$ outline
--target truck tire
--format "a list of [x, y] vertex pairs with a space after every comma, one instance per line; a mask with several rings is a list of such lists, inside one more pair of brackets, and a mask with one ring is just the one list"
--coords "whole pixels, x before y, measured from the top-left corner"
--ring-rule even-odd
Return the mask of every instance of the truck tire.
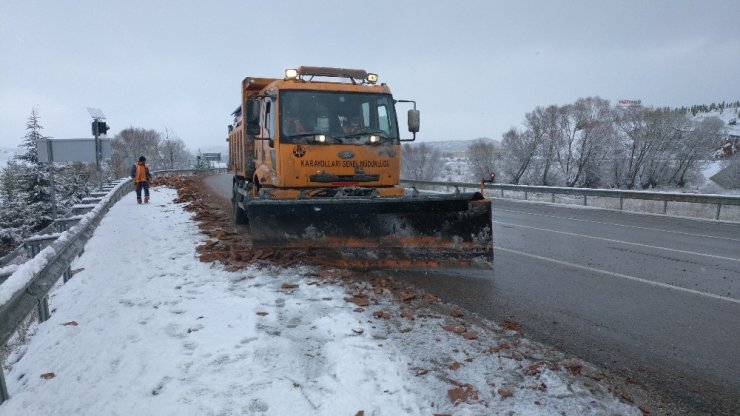
[[243, 197], [238, 191], [239, 186], [242, 181], [235, 181], [233, 187], [233, 195], [232, 199], [233, 205], [234, 220], [235, 224], [239, 225], [243, 225], [248, 224], [248, 218], [245, 211], [239, 206], [239, 202], [241, 201]]

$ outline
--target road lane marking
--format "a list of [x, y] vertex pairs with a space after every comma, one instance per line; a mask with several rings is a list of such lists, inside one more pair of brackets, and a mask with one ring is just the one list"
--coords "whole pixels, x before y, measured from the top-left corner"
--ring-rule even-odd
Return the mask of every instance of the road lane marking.
[[606, 222], [568, 217], [564, 217], [553, 215], [533, 213], [525, 211], [512, 210], [500, 208], [498, 209], [494, 208], [494, 210], [515, 213], [519, 213], [529, 215], [560, 219], [577, 221], [616, 226], [646, 230], [651, 231], [659, 231], [669, 233], [698, 237], [731, 241], [736, 242], [740, 242], [740, 239], [732, 239], [734, 238], [715, 236], [668, 230], [660, 228], [643, 227], [639, 226]]
[[624, 240], [618, 240], [580, 234], [541, 228], [522, 225], [497, 221], [492, 221], [493, 223], [507, 226], [526, 228], [535, 230], [555, 233], [577, 237], [587, 238], [609, 242], [618, 243], [648, 248], [668, 251], [691, 255], [700, 256], [736, 262], [740, 262], [740, 258], [727, 257], [690, 251], [650, 245], [646, 244], [623, 241]]
[[496, 247], [496, 250], [524, 256], [544, 261], [551, 262], [566, 266], [585, 270], [638, 282], [654, 286], [675, 290], [693, 294], [733, 303], [740, 304], [740, 300], [728, 297], [682, 287], [660, 282], [653, 281], [633, 276], [618, 273], [605, 270], [568, 262], [547, 257], [532, 254], [502, 247]]

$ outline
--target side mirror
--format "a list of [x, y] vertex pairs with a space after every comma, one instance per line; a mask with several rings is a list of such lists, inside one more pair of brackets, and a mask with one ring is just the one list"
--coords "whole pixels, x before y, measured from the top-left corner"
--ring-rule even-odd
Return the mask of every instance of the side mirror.
[[415, 109], [409, 109], [408, 112], [408, 131], [414, 133], [418, 133], [420, 129], [420, 111]]
[[416, 109], [416, 102], [412, 100], [396, 100], [395, 103], [409, 103], [413, 104], [413, 109], [408, 110], [407, 117], [408, 131], [413, 134], [413, 138], [409, 139], [398, 139], [402, 142], [414, 141], [416, 137], [416, 133], [418, 133], [420, 129], [420, 111]]

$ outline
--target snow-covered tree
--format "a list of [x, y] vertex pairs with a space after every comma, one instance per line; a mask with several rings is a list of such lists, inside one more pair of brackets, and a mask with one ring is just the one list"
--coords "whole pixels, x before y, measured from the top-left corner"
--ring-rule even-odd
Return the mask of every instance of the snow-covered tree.
[[40, 124], [38, 112], [34, 107], [26, 123], [26, 134], [20, 147], [25, 150], [16, 155], [16, 160], [20, 162], [16, 165], [19, 169], [18, 176], [18, 194], [17, 198], [25, 202], [24, 213], [25, 222], [24, 227], [24, 232], [34, 232], [42, 229], [52, 222], [52, 205], [50, 177], [47, 164], [39, 161], [37, 145], [38, 141], [46, 138], [42, 133], [43, 128]]
[[119, 132], [111, 141], [112, 150], [111, 161], [111, 167], [115, 176], [120, 177], [125, 177], [129, 175], [132, 164], [136, 162], [140, 156], [145, 156], [149, 165], [151, 170], [156, 170], [162, 168], [162, 163], [159, 153], [159, 146], [163, 136], [158, 131], [151, 129], [129, 127]]
[[23, 238], [23, 228], [24, 220], [23, 216], [25, 203], [23, 198], [19, 198], [22, 194], [19, 189], [20, 185], [18, 175], [20, 167], [16, 161], [10, 160], [0, 173], [0, 257], [11, 251], [18, 246]]
[[483, 178], [487, 180], [489, 179], [491, 173], [495, 173], [497, 170], [497, 161], [500, 152], [498, 147], [494, 143], [483, 139], [479, 139], [471, 144], [467, 149], [468, 159], [471, 169], [476, 180]]
[[26, 133], [20, 146], [21, 152], [14, 157], [5, 167], [2, 174], [2, 212], [0, 216], [0, 229], [4, 231], [0, 237], [5, 246], [18, 244], [23, 239], [42, 229], [52, 222], [52, 214], [51, 185], [47, 168], [38, 161], [37, 141], [44, 138], [39, 120], [38, 111], [33, 107], [26, 124]]
[[[52, 214], [51, 184], [48, 164], [38, 160], [37, 141], [44, 138], [38, 112], [34, 107], [25, 127], [27, 131], [19, 148], [19, 153], [0, 170], [0, 254], [3, 254], [20, 244], [22, 240], [31, 236], [51, 223], [53, 219]], [[72, 163], [54, 163], [54, 180], [57, 210], [60, 214], [65, 212], [73, 205], [89, 194], [91, 173], [90, 167], [80, 162]]]
[[57, 202], [58, 210], [65, 211], [75, 204], [79, 203], [84, 197], [88, 196], [96, 178], [92, 169], [92, 164], [89, 166], [81, 162], [72, 162], [66, 164], [60, 168], [55, 168], [55, 178], [57, 193]]
[[26, 133], [20, 146], [21, 149], [26, 149], [21, 153], [16, 155], [16, 159], [35, 165], [39, 163], [37, 145], [37, 141], [45, 138], [41, 132], [43, 128], [40, 124], [40, 119], [37, 108], [33, 107], [26, 123]]
[[184, 169], [189, 167], [188, 164], [190, 157], [190, 153], [188, 152], [184, 143], [174, 132], [169, 129], [165, 129], [164, 137], [162, 139], [159, 144], [159, 153], [162, 163], [162, 167], [165, 169]]
[[440, 151], [434, 147], [424, 143], [412, 145], [406, 142], [402, 147], [401, 154], [401, 175], [402, 179], [417, 180], [431, 180], [435, 178], [441, 165], [442, 155]]
[[519, 184], [521, 179], [528, 170], [537, 152], [543, 141], [544, 133], [527, 129], [523, 131], [515, 128], [512, 128], [503, 134], [502, 142], [502, 146], [504, 157], [504, 171], [513, 184]]
[[605, 158], [609, 144], [613, 142], [613, 134], [611, 109], [608, 101], [597, 97], [579, 98], [573, 105], [563, 106], [560, 112], [559, 123], [561, 135], [560, 145], [557, 156], [565, 181], [565, 185], [570, 187], [582, 185], [588, 182], [588, 186], [592, 186], [596, 183], [601, 182], [598, 176], [598, 166]]

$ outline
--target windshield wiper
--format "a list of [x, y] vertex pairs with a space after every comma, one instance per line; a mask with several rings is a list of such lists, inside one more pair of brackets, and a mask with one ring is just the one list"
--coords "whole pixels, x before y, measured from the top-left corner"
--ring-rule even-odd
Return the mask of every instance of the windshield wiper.
[[376, 129], [366, 128], [361, 131], [340, 136], [337, 138], [354, 138], [372, 134], [380, 136], [382, 138], [391, 138], [385, 131], [380, 129]]

